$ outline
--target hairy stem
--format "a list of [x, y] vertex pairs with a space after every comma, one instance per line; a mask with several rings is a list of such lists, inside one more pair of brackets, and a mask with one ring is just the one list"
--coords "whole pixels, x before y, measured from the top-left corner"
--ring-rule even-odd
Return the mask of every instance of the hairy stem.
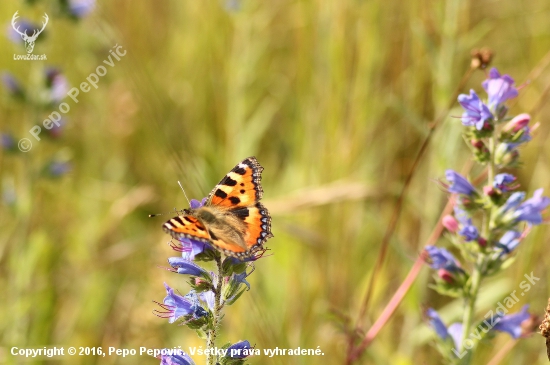
[[[215, 346], [215, 342], [217, 335], [218, 328], [220, 321], [221, 315], [221, 311], [223, 307], [223, 303], [221, 301], [221, 297], [223, 281], [222, 268], [222, 264], [221, 257], [217, 255], [216, 259], [217, 271], [217, 279], [216, 286], [214, 291], [215, 297], [213, 312], [213, 321], [212, 328], [208, 331], [207, 336], [207, 349], [213, 349]], [[216, 356], [212, 353], [209, 352], [207, 356], [207, 365], [215, 365], [217, 362]]]
[[[475, 306], [481, 282], [484, 274], [486, 263], [486, 255], [481, 251], [478, 255], [470, 280], [470, 287], [466, 297], [466, 307], [463, 318], [463, 330], [461, 346], [461, 350], [468, 350], [469, 348], [465, 346], [465, 342], [470, 334], [473, 319], [475, 312]], [[490, 162], [489, 160], [487, 175], [487, 185], [492, 186], [494, 179], [496, 170], [495, 163], [495, 147], [496, 141], [495, 132], [489, 139]], [[481, 236], [481, 237], [489, 241], [491, 227], [492, 205], [489, 205], [485, 211]], [[471, 354], [468, 354], [464, 359], [463, 364], [470, 364], [471, 360]]]

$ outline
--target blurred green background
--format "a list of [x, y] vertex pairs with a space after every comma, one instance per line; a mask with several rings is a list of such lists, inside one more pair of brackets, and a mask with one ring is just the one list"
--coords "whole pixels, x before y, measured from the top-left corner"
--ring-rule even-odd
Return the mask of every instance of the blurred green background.
[[[523, 189], [550, 188], [547, 88], [550, 83], [550, 71], [544, 58], [550, 50], [549, 1], [502, 1], [301, 0], [99, 1], [90, 13], [75, 20], [55, 1], [1, 1], [0, 69], [12, 74], [26, 91], [38, 99], [47, 67], [57, 67], [69, 87], [78, 86], [109, 56], [109, 49], [118, 44], [127, 52], [89, 93], [80, 93], [78, 104], [65, 97], [70, 107], [60, 131], [51, 136], [44, 129], [38, 142], [27, 132], [58, 107], [38, 107], [11, 94], [6, 86], [0, 92], [0, 132], [32, 140], [32, 150], [23, 154], [12, 148], [0, 151], [1, 206], [0, 215], [0, 364], [157, 364], [158, 360], [145, 357], [69, 357], [27, 360], [10, 356], [10, 347], [93, 346], [126, 348], [204, 345], [189, 328], [173, 326], [151, 314], [165, 295], [163, 281], [186, 293], [185, 279], [160, 268], [173, 253], [160, 226], [172, 213], [155, 219], [146, 215], [188, 207], [176, 181], [180, 180], [190, 197], [201, 199], [239, 161], [254, 154], [263, 166], [264, 203], [272, 213], [274, 238], [267, 243], [272, 255], [257, 262], [254, 274], [249, 277], [252, 288], [233, 306], [226, 308], [220, 343], [247, 339], [258, 348], [322, 348], [325, 357], [252, 357], [250, 364], [344, 364], [346, 354], [345, 317], [354, 322], [396, 200], [431, 122], [444, 111], [470, 62], [470, 49], [485, 46], [496, 52], [493, 65], [525, 85], [510, 114], [533, 111], [541, 123], [535, 139], [521, 150], [525, 168], [516, 171]], [[443, 177], [446, 168], [462, 169], [470, 157], [461, 135], [460, 110], [456, 105], [436, 131], [412, 182], [364, 321], [367, 330], [401, 283], [437, 223], [448, 196], [434, 181]], [[432, 275], [425, 267], [401, 306], [357, 364], [439, 364], [440, 357], [430, 345], [434, 336], [422, 318], [423, 307], [438, 308], [448, 324], [459, 319], [461, 304], [441, 297], [428, 288]], [[526, 272], [542, 278], [516, 307], [529, 303], [533, 312], [542, 316], [549, 293], [548, 229], [545, 225], [536, 228], [517, 250], [517, 260], [509, 270], [485, 282], [477, 315], [482, 316], [521, 282]], [[51, 18], [33, 53], [47, 55], [47, 61], [15, 61], [12, 54], [25, 54], [24, 48], [7, 39], [11, 18], [17, 9], [20, 16], [39, 23], [45, 11]], [[543, 337], [536, 335], [520, 340], [500, 364], [547, 363]], [[485, 364], [512, 340], [500, 333], [493, 343], [483, 343], [474, 363]], [[477, 70], [465, 86], [480, 91], [485, 72]]]

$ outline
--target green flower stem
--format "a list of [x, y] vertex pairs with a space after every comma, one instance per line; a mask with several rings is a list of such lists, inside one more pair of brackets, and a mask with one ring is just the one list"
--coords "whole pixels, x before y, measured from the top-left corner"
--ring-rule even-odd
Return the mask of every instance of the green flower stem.
[[[466, 350], [464, 343], [470, 334], [473, 319], [475, 312], [475, 306], [481, 282], [486, 268], [487, 260], [486, 255], [481, 251], [478, 255], [470, 280], [470, 286], [465, 298], [466, 302], [466, 307], [463, 318], [463, 330], [461, 346], [461, 351]], [[487, 178], [488, 180], [488, 185], [491, 186], [494, 180], [496, 168], [495, 165], [495, 146], [496, 138], [494, 132], [489, 141], [490, 161], [489, 161]], [[483, 224], [481, 238], [489, 239], [492, 214], [492, 206], [488, 206], [486, 210]], [[466, 365], [470, 363], [472, 358], [471, 354], [464, 357], [462, 364]]]
[[[463, 331], [461, 345], [462, 343], [462, 350], [468, 350], [464, 348], [464, 343], [466, 339], [468, 339], [471, 330], [472, 320], [475, 313], [475, 306], [479, 289], [483, 276], [482, 274], [485, 268], [485, 255], [481, 253], [478, 256], [478, 257], [470, 279], [470, 289], [467, 297], [466, 298], [467, 305], [464, 313], [463, 322]], [[464, 364], [469, 364], [470, 355], [465, 357], [469, 360]]]
[[[212, 328], [208, 331], [207, 336], [207, 349], [213, 349], [215, 346], [215, 342], [217, 335], [218, 327], [220, 322], [221, 316], [221, 311], [223, 307], [223, 303], [221, 301], [221, 297], [223, 281], [222, 268], [222, 263], [221, 258], [218, 254], [215, 258], [218, 270], [216, 287], [214, 291], [215, 297], [213, 312], [213, 319]], [[209, 353], [207, 356], [207, 365], [215, 365], [217, 362], [216, 355]]]

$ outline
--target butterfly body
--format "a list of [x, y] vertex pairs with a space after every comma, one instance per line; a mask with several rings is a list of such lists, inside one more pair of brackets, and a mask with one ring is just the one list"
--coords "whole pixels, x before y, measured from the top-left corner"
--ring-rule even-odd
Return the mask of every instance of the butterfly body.
[[248, 258], [263, 249], [263, 243], [273, 236], [271, 232], [271, 218], [268, 211], [259, 201], [263, 194], [261, 183], [261, 173], [263, 169], [254, 157], [249, 157], [233, 168], [210, 193], [204, 206], [184, 210], [182, 215], [172, 218], [163, 225], [164, 230], [176, 239], [190, 239], [208, 243], [228, 256], [240, 258]]

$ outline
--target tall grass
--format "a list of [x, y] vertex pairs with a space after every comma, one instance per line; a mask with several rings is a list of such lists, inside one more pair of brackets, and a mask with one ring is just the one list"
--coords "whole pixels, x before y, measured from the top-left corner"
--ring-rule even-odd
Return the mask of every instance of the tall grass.
[[[36, 47], [48, 55], [48, 64], [59, 66], [76, 87], [107, 57], [109, 49], [117, 43], [129, 52], [99, 84], [72, 106], [62, 140], [35, 142], [32, 150], [22, 157], [0, 152], [0, 178], [4, 186], [15, 185], [16, 203], [0, 205], [0, 362], [18, 364], [24, 360], [9, 355], [10, 346], [112, 346], [120, 348], [194, 346], [202, 344], [186, 329], [173, 327], [152, 315], [153, 301], [164, 297], [163, 280], [177, 288], [183, 281], [158, 267], [172, 254], [160, 227], [164, 219], [148, 219], [147, 215], [188, 205], [175, 182], [181, 180], [191, 198], [202, 198], [238, 160], [254, 154], [264, 167], [265, 205], [272, 210], [274, 239], [268, 241], [273, 255], [259, 261], [250, 282], [255, 290], [229, 309], [221, 339], [248, 339], [259, 348], [322, 348], [325, 357], [252, 357], [251, 364], [344, 364], [346, 318], [353, 323], [365, 293], [394, 204], [430, 124], [444, 108], [469, 64], [470, 48], [488, 46], [495, 51], [494, 65], [522, 82], [550, 49], [549, 4], [544, 1], [461, 1], [423, 2], [342, 0], [333, 2], [280, 0], [267, 2], [242, 1], [239, 10], [228, 10], [222, 0], [142, 2], [128, 1], [100, 1], [94, 13], [80, 24], [52, 16], [48, 1], [30, 7], [21, 2], [0, 2], [1, 21], [7, 24], [15, 11], [37, 20], [44, 11], [51, 15], [47, 42]], [[449, 117], [439, 126], [411, 184], [363, 323], [369, 328], [409, 270], [435, 224], [447, 198], [433, 180], [442, 177], [445, 167], [467, 163], [467, 152], [459, 139], [460, 121]], [[428, 288], [428, 270], [423, 271], [398, 311], [360, 360], [370, 364], [400, 364], [435, 363], [437, 354], [428, 345], [432, 335], [420, 316], [425, 303], [439, 308], [446, 304]], [[491, 304], [517, 287], [524, 273], [534, 272], [543, 279], [521, 300], [542, 314], [548, 298], [548, 230], [544, 226], [529, 237], [510, 272], [492, 279], [480, 299], [479, 313], [485, 313]], [[550, 114], [543, 91], [550, 83], [550, 70], [543, 67], [522, 91], [515, 109], [523, 111], [542, 105], [536, 118], [542, 122], [535, 140], [524, 152], [525, 166], [518, 177], [526, 190], [545, 184], [549, 177], [547, 136]], [[30, 127], [44, 119], [2, 93], [0, 129], [26, 138]], [[542, 337], [521, 340], [502, 364], [543, 363], [545, 355]], [[2, 36], [0, 68], [11, 71], [25, 84], [31, 83], [33, 62], [13, 61], [11, 53], [23, 53]], [[89, 356], [34, 360], [30, 363], [105, 364], [157, 363], [154, 359]], [[69, 175], [55, 181], [35, 173], [55, 153], [70, 155], [74, 168]], [[482, 346], [475, 363], [486, 364], [509, 339], [500, 334], [494, 347]], [[458, 317], [458, 302], [450, 302], [442, 313], [447, 322]], [[485, 75], [477, 71], [466, 88], [478, 84]]]

